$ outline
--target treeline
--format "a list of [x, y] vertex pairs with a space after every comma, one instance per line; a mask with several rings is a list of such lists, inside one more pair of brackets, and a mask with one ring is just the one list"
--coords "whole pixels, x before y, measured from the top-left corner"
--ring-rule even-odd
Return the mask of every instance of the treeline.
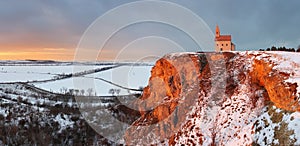
[[271, 48], [267, 48], [266, 50], [264, 49], [260, 49], [259, 51], [280, 51], [295, 52], [300, 52], [300, 47], [299, 45], [298, 49], [293, 48], [279, 47], [272, 46]]

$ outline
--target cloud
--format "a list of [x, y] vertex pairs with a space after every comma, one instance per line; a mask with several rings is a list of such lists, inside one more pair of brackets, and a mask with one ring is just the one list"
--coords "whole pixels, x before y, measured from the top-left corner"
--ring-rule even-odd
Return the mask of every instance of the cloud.
[[47, 47], [63, 47], [70, 46], [75, 48], [78, 42], [80, 37], [86, 28], [99, 16], [110, 8], [106, 3], [99, 3], [99, 1], [93, 0], [87, 2], [76, 0], [69, 1], [64, 0], [44, 1], [36, 1], [32, 0], [26, 1], [21, 1], [14, 0], [10, 1], [0, 1], [0, 18], [1, 22], [0, 31], [1, 36], [0, 43], [16, 45], [36, 44], [36, 46]]
[[[189, 8], [190, 8], [204, 19], [213, 30], [214, 30], [216, 24], [219, 24], [223, 33], [229, 33], [233, 35], [233, 38], [237, 45], [239, 49], [267, 47], [271, 45], [268, 40], [279, 40], [290, 41], [295, 42], [298, 37], [300, 33], [300, 11], [298, 11], [298, 6], [300, 5], [300, 1], [294, 0], [289, 1], [271, 0], [263, 0], [265, 1], [257, 0], [246, 1], [234, 0], [229, 1], [225, 0], [213, 0], [207, 1], [202, 0], [198, 1], [189, 1], [189, 3], [181, 3]], [[289, 44], [295, 44], [294, 42]], [[289, 46], [292, 47], [297, 47], [295, 46]]]
[[[94, 20], [109, 10], [124, 3], [130, 2], [105, 0], [101, 1], [97, 0], [84, 1], [80, 0], [55, 0], [47, 1], [29, 0], [25, 1], [13, 0], [8, 1], [0, 1], [0, 19], [1, 23], [0, 30], [0, 51], [9, 46], [22, 49], [26, 46], [34, 48], [59, 48], [74, 49], [85, 30]], [[299, 44], [300, 24], [300, 12], [298, 8], [300, 1], [296, 0], [283, 1], [279, 0], [253, 0], [249, 1], [231, 0], [192, 0], [188, 1], [170, 0], [190, 9], [201, 17], [206, 21], [213, 31], [216, 24], [220, 25], [222, 33], [228, 33], [232, 34], [234, 41], [239, 49], [260, 48], [269, 47], [277, 40], [288, 42], [289, 47], [295, 47]], [[129, 36], [133, 37], [140, 36], [139, 31], [136, 33], [129, 32]], [[169, 32], [168, 36], [178, 36], [178, 32]], [[143, 15], [143, 10], [137, 10], [136, 15]], [[166, 32], [166, 29], [158, 29], [162, 32]]]

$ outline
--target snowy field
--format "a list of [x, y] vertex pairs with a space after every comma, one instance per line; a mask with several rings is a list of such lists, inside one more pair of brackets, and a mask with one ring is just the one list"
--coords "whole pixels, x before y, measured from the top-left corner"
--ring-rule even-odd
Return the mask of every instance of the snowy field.
[[98, 69], [117, 66], [119, 64], [109, 65], [105, 64], [101, 65], [82, 65], [84, 64], [77, 65], [73, 65], [65, 63], [54, 63], [50, 64], [38, 63], [29, 63], [25, 61], [24, 62], [20, 61], [15, 63], [10, 61], [6, 63], [2, 61], [0, 64], [0, 83], [23, 82], [30, 82], [30, 84], [42, 89], [53, 92], [57, 93], [61, 93], [67, 89], [79, 90], [83, 90], [87, 91], [89, 89], [93, 91], [93, 95], [101, 96], [112, 95], [109, 91], [111, 89], [115, 89], [120, 91], [119, 95], [126, 95], [133, 92], [126, 89], [126, 88], [137, 89], [144, 87], [148, 84], [148, 80], [150, 76], [150, 73], [152, 66], [143, 64], [138, 64], [118, 66], [117, 67], [101, 71], [80, 76], [63, 79], [49, 81], [43, 82], [37, 82], [39, 81], [55, 79], [56, 77], [81, 72], [90, 71], [88, 70]]
[[151, 66], [122, 66], [114, 69], [88, 75], [84, 77], [78, 77], [67, 79], [50, 82], [44, 83], [34, 83], [35, 86], [43, 89], [59, 93], [62, 88], [85, 90], [92, 89], [98, 95], [104, 96], [111, 95], [109, 92], [110, 89], [120, 89], [120, 95], [126, 95], [133, 92], [130, 91], [128, 94], [128, 90], [115, 86], [111, 84], [98, 79], [96, 78], [101, 78], [127, 88], [138, 89], [141, 87], [145, 87], [148, 83], [148, 80], [150, 76]]

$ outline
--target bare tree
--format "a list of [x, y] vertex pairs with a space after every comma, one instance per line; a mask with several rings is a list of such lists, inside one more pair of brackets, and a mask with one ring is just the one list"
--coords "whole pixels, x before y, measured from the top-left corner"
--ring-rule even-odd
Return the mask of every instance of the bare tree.
[[115, 92], [118, 96], [121, 90], [119, 89], [115, 89]]
[[141, 86], [140, 85], [139, 90], [143, 91], [144, 87]]
[[93, 94], [93, 88], [88, 88], [87, 90], [88, 96], [92, 96]]
[[80, 95], [79, 94], [79, 90], [77, 89], [74, 90], [76, 96]]
[[22, 97], [20, 96], [17, 97], [17, 101], [19, 104], [22, 100]]
[[74, 95], [74, 89], [69, 89], [69, 93], [70, 95]]
[[114, 89], [110, 89], [108, 93], [111, 94], [112, 94], [113, 97], [115, 93], [115, 90]]
[[66, 87], [62, 87], [60, 90], [60, 91], [62, 94], [66, 94], [68, 90]]
[[82, 96], [84, 96], [85, 90], [83, 89], [81, 89], [80, 92]]

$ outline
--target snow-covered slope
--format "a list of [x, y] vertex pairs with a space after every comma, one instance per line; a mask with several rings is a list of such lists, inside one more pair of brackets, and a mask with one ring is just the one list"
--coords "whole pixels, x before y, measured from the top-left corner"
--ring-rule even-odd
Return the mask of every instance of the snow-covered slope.
[[151, 72], [151, 77], [149, 80], [149, 86], [144, 89], [144, 93], [140, 100], [133, 103], [143, 116], [131, 125], [124, 136], [127, 144], [150, 144], [189, 145], [251, 145], [255, 144], [262, 145], [300, 145], [300, 110], [299, 106], [300, 88], [300, 53], [272, 52], [225, 52], [223, 53], [184, 53], [167, 55], [156, 63]]
[[[107, 140], [90, 126], [91, 124], [110, 128], [116, 128], [103, 124], [103, 119], [110, 120], [115, 119], [113, 116], [103, 117], [103, 115], [113, 115], [118, 118], [129, 123], [133, 121], [140, 115], [136, 112], [126, 112], [118, 99], [127, 99], [134, 95], [123, 96], [118, 98], [106, 96], [107, 97], [98, 97], [80, 96], [76, 97], [76, 102], [74, 96], [67, 94], [58, 94], [54, 93], [34, 87], [25, 83], [0, 83], [0, 145], [81, 145], [112, 145], [116, 142]], [[100, 129], [105, 131], [105, 128]]]

